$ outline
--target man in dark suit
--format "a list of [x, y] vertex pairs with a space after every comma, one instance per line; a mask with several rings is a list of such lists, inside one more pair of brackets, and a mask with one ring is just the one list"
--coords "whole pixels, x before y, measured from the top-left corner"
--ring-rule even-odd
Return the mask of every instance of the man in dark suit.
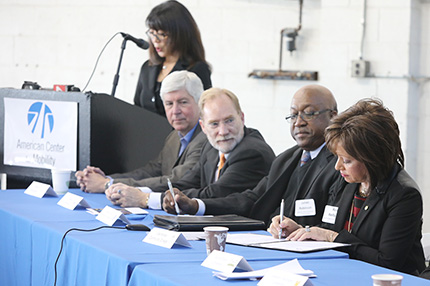
[[[337, 105], [332, 93], [327, 89], [318, 85], [309, 85], [298, 90], [293, 97], [290, 110], [290, 114], [287, 118], [290, 123], [290, 131], [297, 144], [278, 156], [272, 164], [269, 174], [262, 179], [255, 188], [236, 193], [223, 198], [212, 199], [192, 200], [179, 192], [174, 196], [180, 208], [185, 213], [196, 214], [228, 214], [233, 213], [258, 219], [268, 222], [275, 215], [279, 215], [279, 208], [281, 200], [285, 200], [285, 210], [284, 215], [292, 218], [299, 223], [309, 225], [320, 223], [328, 197], [329, 188], [339, 178], [339, 174], [334, 167], [336, 159], [325, 147], [324, 136], [324, 131], [333, 116], [337, 115]], [[163, 205], [166, 211], [173, 212], [171, 196], [166, 195]], [[306, 162], [301, 162], [302, 157]]]
[[[106, 176], [103, 171], [98, 168], [88, 166], [85, 170], [76, 172], [77, 182], [83, 191], [94, 193], [102, 193], [108, 190], [113, 183], [121, 183], [130, 186], [136, 186], [145, 187], [149, 189], [154, 188], [160, 185], [167, 186], [167, 178], [173, 181], [177, 181], [190, 169], [198, 162], [202, 147], [207, 141], [205, 134], [202, 133], [198, 123], [199, 117], [198, 101], [203, 90], [203, 86], [200, 79], [193, 73], [186, 71], [178, 71], [172, 73], [164, 79], [161, 89], [161, 94], [166, 111], [167, 119], [174, 129], [167, 137], [161, 151], [155, 159], [149, 162], [144, 166], [131, 172]], [[136, 189], [134, 194], [131, 190], [128, 194], [135, 199], [143, 195], [141, 190]]]
[[[258, 131], [244, 126], [244, 116], [237, 98], [231, 91], [217, 88], [212, 88], [205, 91], [201, 96], [199, 103], [201, 114], [200, 125], [209, 140], [203, 148], [199, 162], [178, 181], [172, 183], [176, 191], [181, 188], [187, 196], [199, 198], [214, 198], [227, 196], [232, 193], [255, 187], [259, 180], [266, 175], [275, 156], [272, 150]], [[168, 185], [160, 185], [158, 188], [153, 188], [147, 202], [135, 202], [124, 200], [121, 196], [123, 192], [121, 186], [121, 194], [114, 194], [111, 198], [118, 198], [118, 206], [132, 206], [149, 207], [154, 209], [161, 208], [161, 198]]]

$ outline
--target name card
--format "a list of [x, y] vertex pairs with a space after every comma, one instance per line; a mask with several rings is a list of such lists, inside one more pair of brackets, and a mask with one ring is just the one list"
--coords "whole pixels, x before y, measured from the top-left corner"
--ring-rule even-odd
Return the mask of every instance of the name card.
[[211, 269], [226, 273], [230, 273], [236, 270], [247, 271], [252, 271], [252, 268], [246, 260], [246, 259], [241, 256], [225, 252], [222, 252], [217, 250], [213, 250], [207, 258], [202, 262], [201, 266]]
[[299, 275], [287, 272], [283, 272], [271, 271], [264, 276], [257, 285], [260, 286], [311, 286], [313, 285], [311, 281], [310, 282], [309, 277]]
[[86, 208], [90, 208], [90, 206], [85, 200], [82, 196], [79, 196], [75, 194], [68, 192], [62, 198], [57, 204], [63, 207], [68, 209], [73, 210], [79, 205]]
[[96, 219], [110, 226], [113, 226], [116, 221], [119, 220], [125, 223], [126, 224], [130, 224], [129, 220], [128, 220], [122, 212], [111, 207], [107, 206], [105, 206], [105, 207], [96, 217]]
[[24, 193], [26, 194], [40, 198], [42, 198], [45, 194], [47, 195], [54, 196], [58, 196], [57, 194], [52, 188], [49, 184], [41, 183], [42, 182], [33, 181], [30, 185], [25, 191]]
[[295, 203], [295, 216], [299, 217], [304, 216], [313, 216], [316, 214], [316, 210], [315, 203], [313, 199], [303, 199], [301, 200], [296, 200]]
[[151, 244], [159, 246], [170, 249], [172, 248], [174, 244], [182, 245], [183, 246], [187, 247], [191, 247], [190, 243], [185, 238], [182, 233], [174, 231], [170, 231], [165, 229], [157, 228], [153, 228], [142, 241]]

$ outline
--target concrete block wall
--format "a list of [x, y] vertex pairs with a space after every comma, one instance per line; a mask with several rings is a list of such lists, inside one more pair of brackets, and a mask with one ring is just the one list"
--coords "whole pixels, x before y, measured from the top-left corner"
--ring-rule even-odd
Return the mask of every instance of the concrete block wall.
[[[208, 59], [213, 67], [213, 85], [230, 89], [238, 95], [245, 113], [246, 125], [258, 128], [277, 154], [294, 144], [285, 117], [289, 112], [289, 106], [293, 93], [304, 84], [319, 83], [331, 89], [337, 98], [340, 112], [363, 97], [379, 97], [393, 111], [401, 129], [401, 134], [408, 170], [417, 181], [422, 189], [426, 207], [430, 204], [430, 167], [426, 163], [430, 158], [428, 131], [430, 127], [430, 84], [426, 80], [430, 75], [430, 0], [368, 0], [363, 57], [371, 63], [371, 72], [376, 78], [351, 78], [351, 61], [359, 58], [362, 30], [363, 0], [304, 0], [302, 26], [296, 41], [297, 50], [290, 55], [284, 46], [282, 66], [283, 70], [305, 70], [318, 71], [320, 79], [316, 82], [254, 79], [247, 76], [254, 69], [279, 69], [280, 29], [297, 27], [299, 19], [299, 0], [181, 0], [195, 18], [200, 28]], [[24, 80], [36, 81], [44, 87], [51, 88], [53, 84], [74, 84], [82, 89], [87, 83], [101, 49], [115, 33], [121, 31], [145, 39], [145, 19], [151, 8], [161, 2], [157, 0], [91, 1], [41, 0], [0, 0], [0, 87], [20, 88]], [[147, 52], [129, 42], [125, 50], [116, 97], [132, 103], [140, 66], [147, 58]], [[122, 38], [118, 35], [106, 46], [87, 91], [110, 93], [118, 62]], [[424, 230], [430, 233], [430, 214], [425, 212]]]

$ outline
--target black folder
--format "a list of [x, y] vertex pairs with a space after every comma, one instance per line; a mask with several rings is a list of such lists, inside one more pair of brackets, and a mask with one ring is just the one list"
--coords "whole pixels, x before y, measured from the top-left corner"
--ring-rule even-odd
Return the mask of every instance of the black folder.
[[155, 226], [171, 230], [180, 231], [202, 231], [203, 227], [210, 226], [223, 226], [228, 227], [230, 231], [253, 230], [266, 230], [267, 228], [264, 221], [257, 220], [244, 217], [232, 214], [227, 215], [209, 216], [175, 216], [159, 215], [155, 215], [153, 221]]

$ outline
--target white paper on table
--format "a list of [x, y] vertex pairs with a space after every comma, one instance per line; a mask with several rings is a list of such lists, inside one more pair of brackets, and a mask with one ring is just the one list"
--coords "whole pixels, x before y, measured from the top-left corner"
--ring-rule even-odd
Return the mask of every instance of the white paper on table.
[[271, 272], [266, 274], [260, 281], [257, 285], [260, 286], [312, 286], [313, 284], [309, 279], [309, 277], [299, 275], [291, 273], [286, 272], [271, 271]]
[[351, 244], [338, 243], [334, 242], [318, 241], [282, 241], [275, 243], [267, 243], [259, 244], [258, 247], [273, 249], [279, 250], [283, 250], [295, 252], [307, 252], [332, 249], [339, 247], [348, 246]]
[[131, 214], [140, 215], [148, 214], [148, 211], [145, 210], [139, 207], [128, 207], [124, 208], [125, 210], [130, 212]]
[[226, 243], [228, 243], [247, 246], [257, 245], [263, 243], [275, 242], [280, 241], [285, 241], [285, 239], [278, 239], [274, 238], [270, 235], [257, 234], [251, 233], [237, 233], [231, 234], [233, 233], [228, 233]]
[[204, 232], [200, 231], [187, 231], [185, 232], [181, 232], [185, 238], [189, 241], [193, 241], [204, 240], [206, 236]]
[[236, 279], [251, 279], [260, 278], [264, 276], [272, 271], [274, 271], [282, 273], [286, 272], [304, 276], [311, 277], [316, 277], [313, 271], [309, 270], [305, 270], [300, 264], [297, 259], [293, 259], [293, 260], [271, 267], [259, 270], [252, 271], [246, 272], [235, 272], [231, 273], [227, 272], [213, 272], [214, 276], [218, 278], [223, 280]]
[[268, 235], [257, 234], [251, 233], [242, 233], [240, 234], [228, 234], [226, 243], [229, 243], [247, 246], [252, 246], [264, 248], [297, 252], [307, 252], [321, 250], [333, 249], [339, 247], [348, 246], [351, 244], [346, 244], [333, 242], [317, 241], [291, 241], [284, 239], [278, 239]]

